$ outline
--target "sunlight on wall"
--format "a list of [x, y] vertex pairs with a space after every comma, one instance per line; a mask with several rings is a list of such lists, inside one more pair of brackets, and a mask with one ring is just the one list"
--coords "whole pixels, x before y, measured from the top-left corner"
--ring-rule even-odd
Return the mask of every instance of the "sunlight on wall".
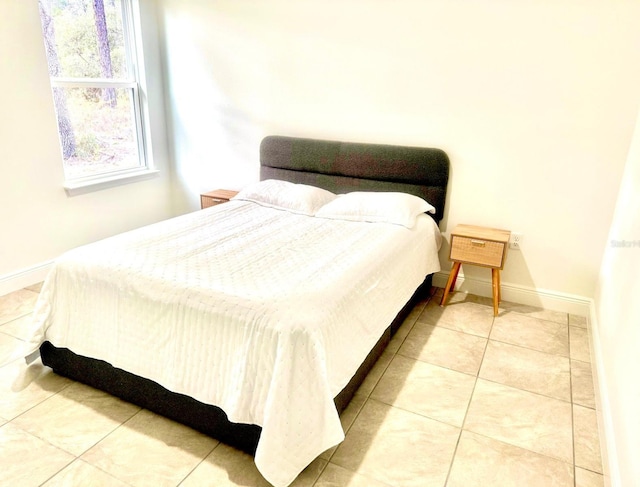
[[[198, 208], [197, 192], [222, 186], [236, 189], [258, 179], [258, 146], [263, 135], [276, 134], [442, 148], [452, 159], [449, 196], [442, 227], [446, 233], [459, 222], [511, 229], [525, 235], [523, 250], [510, 256], [502, 276], [505, 284], [592, 298], [640, 97], [640, 33], [636, 25], [640, 15], [640, 3], [562, 0], [546, 2], [465, 1], [463, 10], [447, 0], [389, 2], [380, 0], [308, 1], [159, 0], [165, 32], [166, 69], [177, 178], [185, 197], [183, 210]], [[483, 269], [469, 268], [469, 277], [489, 281]], [[443, 250], [441, 257], [444, 270], [450, 265]]]
[[247, 114], [237, 108], [214, 75], [215, 67], [200, 49], [197, 40], [199, 26], [188, 16], [165, 17], [164, 27], [172, 41], [165, 46], [168, 63], [168, 105], [172, 114], [172, 130], [177, 178], [183, 192], [188, 195], [187, 204], [192, 210], [200, 193], [218, 188], [238, 189], [247, 181], [257, 179], [256, 168], [257, 154], [248, 153], [247, 147], [255, 147], [257, 137]]

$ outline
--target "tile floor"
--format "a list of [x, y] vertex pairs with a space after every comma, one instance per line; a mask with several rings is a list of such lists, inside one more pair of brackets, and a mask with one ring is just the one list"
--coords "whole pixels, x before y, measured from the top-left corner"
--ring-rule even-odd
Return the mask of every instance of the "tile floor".
[[[440, 289], [433, 298], [417, 304], [342, 416], [346, 441], [321, 455], [294, 481], [294, 486], [423, 486], [603, 486], [603, 481], [588, 340], [588, 324], [585, 318], [503, 302], [499, 316], [494, 318], [489, 299], [455, 292], [446, 308], [438, 307]], [[165, 486], [268, 486], [253, 465], [251, 457], [190, 429], [91, 388], [55, 375], [40, 363], [26, 368], [21, 360], [15, 360], [0, 368], [0, 486]], [[13, 355], [24, 338], [39, 288], [33, 287], [0, 297], [0, 364]]]

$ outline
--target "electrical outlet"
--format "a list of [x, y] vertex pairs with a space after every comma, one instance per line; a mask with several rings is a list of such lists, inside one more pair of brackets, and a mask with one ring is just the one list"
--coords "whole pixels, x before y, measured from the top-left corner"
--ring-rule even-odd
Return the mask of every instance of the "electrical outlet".
[[523, 237], [522, 233], [512, 232], [510, 237], [509, 244], [509, 248], [515, 250], [520, 250], [523, 238]]

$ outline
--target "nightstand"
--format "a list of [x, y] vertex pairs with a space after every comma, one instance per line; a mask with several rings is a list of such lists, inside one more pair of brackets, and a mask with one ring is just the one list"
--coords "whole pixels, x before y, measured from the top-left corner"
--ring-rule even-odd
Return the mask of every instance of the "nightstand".
[[201, 201], [201, 208], [203, 209], [227, 202], [239, 192], [237, 191], [228, 190], [222, 189], [217, 189], [200, 195]]
[[461, 264], [471, 264], [491, 268], [492, 274], [492, 287], [494, 316], [498, 315], [498, 304], [500, 300], [500, 272], [504, 265], [511, 231], [468, 225], [457, 225], [451, 233], [451, 248], [449, 257], [453, 264], [440, 305], [444, 306], [449, 293], [453, 290]]

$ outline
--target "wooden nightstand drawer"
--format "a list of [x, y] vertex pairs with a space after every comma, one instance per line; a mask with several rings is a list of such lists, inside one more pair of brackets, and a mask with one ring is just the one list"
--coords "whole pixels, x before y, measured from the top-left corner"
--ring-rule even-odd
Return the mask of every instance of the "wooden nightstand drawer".
[[502, 267], [506, 244], [505, 243], [475, 238], [465, 237], [454, 235], [452, 238], [450, 260], [471, 263], [478, 265], [492, 267]]
[[201, 198], [201, 208], [204, 209], [219, 204], [228, 202], [230, 200], [226, 199], [215, 198], [203, 196]]
[[203, 209], [218, 205], [219, 204], [226, 203], [238, 193], [237, 191], [219, 189], [210, 192], [201, 194], [201, 209]]
[[451, 242], [450, 259], [454, 261], [501, 269], [503, 268], [504, 264], [510, 236], [510, 231], [470, 225], [464, 225], [460, 224], [455, 227], [451, 234]]

